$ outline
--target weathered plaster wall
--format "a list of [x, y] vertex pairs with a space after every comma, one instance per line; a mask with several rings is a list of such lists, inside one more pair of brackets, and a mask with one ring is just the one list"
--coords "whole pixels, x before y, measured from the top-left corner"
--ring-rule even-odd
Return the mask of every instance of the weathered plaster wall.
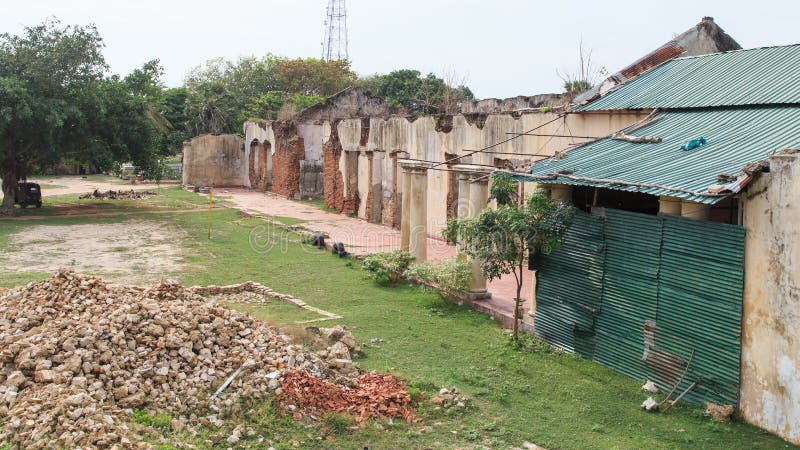
[[[539, 127], [534, 133], [546, 136], [523, 136], [492, 148], [489, 153], [481, 153], [453, 162], [491, 165], [504, 164], [520, 167], [587, 139], [548, 136], [552, 134], [587, 136], [605, 136], [645, 117], [644, 112], [592, 113], [573, 114], [559, 118], [555, 113], [527, 112], [519, 113], [482, 114], [474, 113], [444, 116], [403, 117], [386, 115], [328, 120], [326, 115], [311, 115], [295, 127], [298, 137], [302, 139], [305, 154], [295, 157], [309, 161], [322, 160], [322, 184], [327, 206], [373, 221], [378, 221], [391, 226], [399, 226], [399, 210], [396, 158], [398, 151], [409, 158], [437, 162], [444, 162], [448, 155], [461, 155], [508, 139], [511, 133], [520, 133]], [[437, 235], [446, 224], [448, 199], [454, 200], [455, 175], [445, 170], [428, 170], [427, 225], [429, 234]], [[295, 174], [298, 169], [285, 167], [285, 163], [300, 166], [299, 160], [280, 156], [284, 148], [278, 144], [274, 158], [275, 185], [288, 183], [287, 176], [276, 173]], [[292, 189], [278, 186], [274, 192], [293, 194]], [[271, 134], [271, 127], [287, 127], [277, 122], [266, 125]], [[274, 132], [273, 141], [287, 135], [283, 132]], [[371, 162], [366, 152], [373, 152]]]
[[796, 444], [800, 444], [800, 226], [800, 153], [783, 153], [770, 158], [770, 172], [762, 174], [749, 188], [743, 201], [743, 218], [747, 233], [745, 244], [745, 282], [743, 304], [743, 320], [740, 413], [747, 421], [773, 432]]
[[[441, 117], [425, 116], [412, 120], [406, 117], [370, 118], [366, 141], [363, 119], [347, 119], [337, 122], [337, 136], [345, 153], [369, 150], [388, 152], [407, 152], [409, 158], [438, 162], [446, 161], [446, 154], [464, 155], [468, 150], [476, 150], [510, 138], [509, 132], [521, 133], [542, 125], [535, 133], [544, 135], [557, 134], [587, 136], [604, 136], [646, 117], [646, 112], [605, 114], [575, 114], [560, 118], [551, 113], [504, 114], [477, 114], [457, 115], [447, 120]], [[457, 161], [479, 164], [494, 165], [497, 159], [509, 160], [513, 165], [527, 165], [533, 161], [586, 139], [579, 139], [544, 136], [524, 136], [490, 149], [493, 153], [478, 153], [470, 158]], [[448, 192], [455, 175], [443, 170], [428, 170], [427, 208], [428, 233], [437, 236], [446, 223]], [[367, 175], [366, 162], [359, 157], [358, 195], [362, 200], [359, 205], [358, 216], [367, 219], [367, 207], [364, 201], [374, 185], [380, 182], [383, 190], [384, 204], [400, 205], [393, 199], [397, 189], [397, 183], [383, 181], [396, 171], [383, 165], [381, 172], [373, 169], [373, 177], [380, 172], [382, 180], [361, 180]], [[393, 224], [391, 218], [396, 216], [383, 207], [382, 220], [384, 224]], [[384, 158], [384, 162], [391, 162], [393, 158]]]
[[242, 151], [243, 139], [237, 135], [214, 135], [206, 134], [194, 138], [183, 146], [183, 169], [182, 180], [183, 184], [199, 186], [249, 186], [248, 161], [246, 151]]

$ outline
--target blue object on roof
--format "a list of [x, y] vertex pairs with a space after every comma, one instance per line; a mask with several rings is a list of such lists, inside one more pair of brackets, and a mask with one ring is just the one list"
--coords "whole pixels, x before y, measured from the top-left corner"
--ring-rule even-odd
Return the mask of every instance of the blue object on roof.
[[692, 150], [706, 144], [707, 142], [706, 138], [702, 136], [700, 138], [696, 139], [690, 140], [684, 143], [680, 148], [685, 151]]

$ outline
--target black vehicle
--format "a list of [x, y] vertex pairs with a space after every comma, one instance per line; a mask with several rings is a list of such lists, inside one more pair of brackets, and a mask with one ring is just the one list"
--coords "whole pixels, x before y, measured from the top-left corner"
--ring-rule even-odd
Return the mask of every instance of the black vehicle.
[[19, 182], [15, 194], [15, 204], [19, 204], [23, 209], [30, 205], [34, 205], [39, 209], [42, 205], [42, 197], [40, 185], [36, 183], [24, 182]]

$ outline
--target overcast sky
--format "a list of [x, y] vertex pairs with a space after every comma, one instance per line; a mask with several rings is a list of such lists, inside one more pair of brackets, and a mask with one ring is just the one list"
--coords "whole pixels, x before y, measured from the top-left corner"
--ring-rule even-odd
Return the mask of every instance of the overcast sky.
[[[625, 1], [419, 0], [347, 0], [351, 66], [361, 75], [407, 68], [436, 73], [453, 72], [465, 79], [478, 98], [504, 97], [561, 91], [561, 81], [555, 70], [570, 71], [575, 68], [580, 40], [593, 51], [593, 59], [612, 73], [696, 24], [704, 16], [713, 16], [716, 22], [744, 47], [800, 43], [800, 0], [770, 1]], [[320, 57], [326, 0], [137, 0], [0, 0], [0, 31], [17, 34], [26, 26], [39, 23], [49, 16], [56, 16], [66, 24], [96, 24], [106, 44], [105, 56], [113, 72], [124, 74], [150, 59], [159, 58], [165, 69], [165, 82], [171, 86], [179, 86], [188, 70], [210, 58], [273, 54], [294, 57]]]

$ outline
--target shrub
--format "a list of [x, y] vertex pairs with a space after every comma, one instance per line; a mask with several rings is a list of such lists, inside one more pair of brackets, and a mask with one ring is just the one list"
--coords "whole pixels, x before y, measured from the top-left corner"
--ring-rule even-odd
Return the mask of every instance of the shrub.
[[328, 412], [322, 418], [322, 423], [328, 427], [332, 433], [341, 435], [349, 432], [351, 427], [355, 426], [355, 420], [351, 417], [346, 415], [333, 412]]
[[403, 277], [403, 275], [413, 260], [413, 256], [407, 252], [400, 250], [396, 250], [391, 252], [371, 254], [364, 258], [362, 262], [365, 269], [371, 274], [371, 278], [379, 282], [384, 283], [397, 284]]
[[156, 413], [155, 415], [151, 415], [142, 410], [134, 409], [132, 416], [133, 421], [141, 425], [157, 428], [167, 429], [171, 427], [172, 416], [167, 413]]
[[457, 256], [446, 260], [436, 261], [429, 261], [413, 264], [405, 271], [406, 278], [419, 282], [423, 284], [432, 285], [438, 289], [443, 296], [448, 297], [460, 297], [468, 290], [472, 281], [472, 274], [470, 262]]

